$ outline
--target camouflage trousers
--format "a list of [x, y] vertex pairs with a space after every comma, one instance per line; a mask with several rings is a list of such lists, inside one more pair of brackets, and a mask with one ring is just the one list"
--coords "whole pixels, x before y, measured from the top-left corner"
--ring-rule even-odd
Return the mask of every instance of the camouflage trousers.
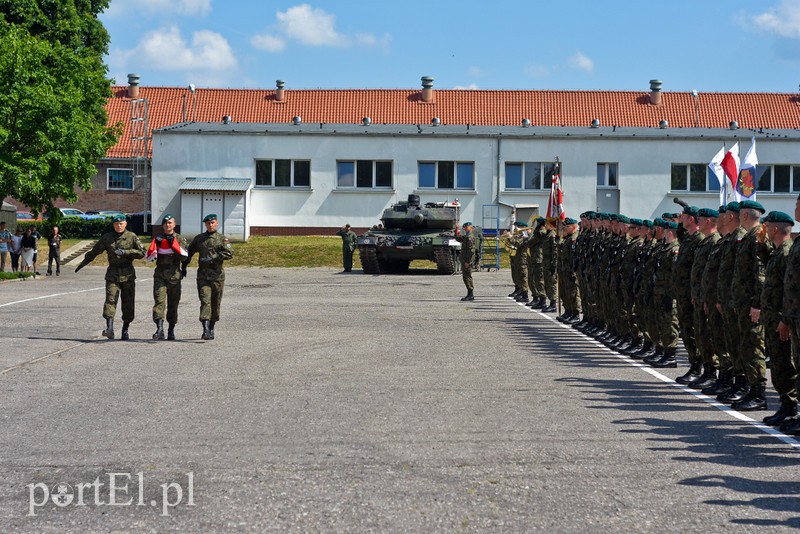
[[717, 369], [730, 369], [730, 357], [727, 350], [727, 344], [724, 332], [725, 328], [722, 314], [718, 311], [715, 304], [708, 304], [708, 310], [707, 319], [712, 347], [716, 355]]
[[555, 301], [557, 297], [557, 274], [555, 268], [541, 264], [543, 268], [544, 295], [550, 300]]
[[750, 315], [750, 307], [736, 309], [737, 321], [739, 332], [739, 353], [744, 372], [750, 386], [766, 385], [766, 368], [764, 342], [764, 329], [762, 325], [752, 322]]
[[215, 322], [219, 321], [220, 317], [220, 310], [224, 287], [224, 280], [215, 280], [211, 281], [205, 280], [197, 280], [197, 285], [200, 304], [200, 314], [199, 318], [201, 321], [208, 320]]
[[690, 364], [699, 363], [703, 361], [698, 353], [695, 337], [693, 304], [690, 299], [682, 298], [676, 299], [677, 307], [677, 314], [681, 338], [687, 351]]
[[744, 370], [739, 352], [739, 339], [738, 322], [735, 311], [732, 308], [723, 306], [722, 316], [724, 328], [725, 344], [727, 350], [728, 358], [721, 361], [722, 369], [727, 365], [732, 369], [735, 375], [740, 376], [744, 374]]
[[133, 322], [135, 315], [135, 280], [130, 280], [125, 282], [120, 282], [106, 281], [106, 290], [105, 301], [103, 311], [103, 318], [108, 319], [114, 319], [116, 312], [117, 304], [121, 295], [122, 319], [125, 322]]
[[655, 343], [665, 348], [677, 348], [678, 344], [679, 330], [679, 325], [674, 300], [667, 296], [655, 294], [653, 298], [654, 303], [652, 307], [656, 312], [653, 318], [653, 328], [656, 329], [655, 339]]
[[580, 304], [579, 289], [575, 273], [569, 272], [562, 272], [559, 278], [559, 296], [564, 305], [565, 311], [571, 314], [576, 314], [580, 312]]
[[798, 377], [797, 363], [793, 354], [791, 341], [781, 341], [776, 330], [780, 320], [779, 316], [770, 316], [762, 312], [761, 321], [764, 325], [765, 337], [765, 345], [767, 352], [770, 356], [770, 362], [771, 380], [774, 388], [779, 395], [782, 404], [797, 405], [798, 399], [797, 381]]
[[528, 278], [531, 294], [534, 297], [545, 297], [544, 286], [543, 264], [540, 262], [530, 262], [528, 265]]
[[706, 314], [704, 308], [704, 302], [698, 301], [693, 304], [694, 329], [695, 339], [698, 355], [706, 367], [710, 367], [715, 369], [719, 369], [719, 361], [711, 336], [709, 318]]
[[516, 290], [528, 293], [527, 271], [525, 265], [525, 257], [518, 253], [510, 257], [510, 264], [512, 277], [512, 281]]
[[461, 268], [462, 266], [462, 279], [468, 291], [471, 292], [474, 290], [474, 287], [472, 275], [472, 267], [470, 262], [463, 262]]
[[169, 324], [176, 324], [178, 321], [178, 308], [181, 298], [181, 283], [180, 279], [174, 282], [168, 281], [154, 274], [153, 291], [154, 304], [152, 312], [154, 322], [160, 320], [166, 319]]
[[343, 267], [344, 271], [351, 271], [353, 264], [353, 251], [348, 247], [343, 247], [342, 251], [343, 259]]

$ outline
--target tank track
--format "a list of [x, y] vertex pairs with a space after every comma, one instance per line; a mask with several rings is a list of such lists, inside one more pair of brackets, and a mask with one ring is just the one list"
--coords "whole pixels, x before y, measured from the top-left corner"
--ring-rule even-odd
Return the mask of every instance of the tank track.
[[456, 260], [455, 255], [450, 248], [443, 246], [434, 246], [434, 259], [439, 273], [444, 274], [454, 274], [457, 270], [458, 264]]
[[364, 274], [380, 274], [380, 269], [377, 254], [377, 249], [373, 246], [359, 246], [359, 254]]

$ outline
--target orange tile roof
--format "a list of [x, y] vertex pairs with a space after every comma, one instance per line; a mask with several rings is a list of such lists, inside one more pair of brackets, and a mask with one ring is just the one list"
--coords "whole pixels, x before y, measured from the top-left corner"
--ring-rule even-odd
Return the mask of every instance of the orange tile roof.
[[[727, 128], [731, 120], [736, 120], [741, 128], [794, 129], [800, 127], [800, 98], [797, 94], [779, 93], [700, 93], [696, 100], [687, 92], [661, 92], [661, 105], [651, 105], [648, 92], [620, 91], [530, 90], [458, 90], [434, 89], [434, 102], [423, 103], [420, 89], [286, 89], [284, 102], [276, 102], [274, 89], [199, 89], [195, 90], [198, 122], [218, 122], [227, 114], [234, 122], [289, 123], [294, 116], [300, 116], [305, 123], [314, 122], [356, 124], [368, 115], [374, 124], [427, 124], [436, 116], [444, 124], [465, 124], [485, 126], [516, 126], [526, 117], [539, 126], [588, 126], [592, 119], [598, 118], [603, 126], [657, 127], [660, 120], [667, 120], [671, 128], [690, 128], [698, 125], [704, 128]], [[139, 86], [139, 97], [148, 100], [148, 125], [150, 130], [181, 122], [194, 119], [194, 98], [187, 88]], [[119, 143], [108, 152], [108, 157], [131, 157], [130, 101], [127, 97], [127, 86], [115, 86], [107, 107], [110, 123], [123, 122], [126, 127]]]

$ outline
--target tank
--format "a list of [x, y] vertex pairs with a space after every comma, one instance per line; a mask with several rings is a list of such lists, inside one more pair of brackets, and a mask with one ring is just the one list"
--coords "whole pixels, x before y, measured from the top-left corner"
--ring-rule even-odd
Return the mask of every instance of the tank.
[[374, 227], [358, 238], [357, 242], [361, 263], [365, 274], [374, 274], [404, 272], [408, 270], [410, 262], [414, 260], [428, 260], [434, 262], [439, 273], [450, 274], [460, 271], [460, 263], [458, 259], [461, 245], [455, 238], [455, 232], [458, 225], [460, 203], [456, 202], [427, 203], [421, 207], [419, 195], [409, 195], [408, 200], [393, 205], [385, 210], [381, 218], [382, 227]]

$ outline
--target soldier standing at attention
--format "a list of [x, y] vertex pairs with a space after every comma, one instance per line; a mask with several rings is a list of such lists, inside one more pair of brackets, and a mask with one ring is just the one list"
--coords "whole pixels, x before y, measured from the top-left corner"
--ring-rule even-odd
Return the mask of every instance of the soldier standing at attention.
[[[790, 340], [792, 347], [793, 355], [797, 355], [800, 350], [800, 238], [793, 242], [786, 260], [786, 269], [784, 277], [783, 288], [784, 293], [781, 314], [781, 320], [777, 328], [778, 335], [782, 341]], [[796, 416], [783, 421], [779, 429], [787, 434], [794, 435], [800, 434], [800, 419]], [[800, 222], [800, 195], [796, 201], [794, 219]], [[795, 365], [799, 365], [796, 358]]]
[[181, 297], [181, 281], [186, 275], [185, 265], [182, 269], [182, 262], [188, 255], [186, 240], [174, 231], [175, 227], [175, 221], [173, 215], [167, 214], [162, 219], [163, 236], [154, 236], [146, 256], [148, 261], [156, 261], [156, 266], [154, 272], [153, 295], [154, 299], [153, 316], [157, 329], [152, 339], [161, 340], [165, 339], [164, 329], [165, 307], [168, 326], [167, 340], [175, 340], [174, 329], [178, 319], [178, 308]]
[[460, 233], [454, 238], [461, 243], [460, 258], [462, 273], [462, 278], [467, 290], [467, 295], [460, 300], [462, 301], [474, 301], [474, 296], [473, 292], [474, 288], [471, 269], [475, 251], [475, 238], [473, 232], [473, 226], [471, 222], [465, 222], [463, 225], [463, 233]]
[[129, 340], [128, 328], [135, 315], [135, 270], [133, 264], [133, 260], [144, 258], [145, 250], [134, 233], [126, 230], [127, 223], [125, 215], [120, 214], [112, 217], [113, 231], [104, 234], [86, 255], [81, 263], [76, 267], [75, 272], [79, 271], [103, 252], [107, 253], [108, 265], [105, 276], [106, 284], [106, 292], [103, 316], [106, 321], [106, 328], [101, 334], [109, 339], [114, 339], [113, 323], [118, 300], [121, 294], [122, 302], [122, 312], [123, 326], [121, 336], [121, 340]]
[[563, 237], [559, 244], [558, 259], [559, 295], [564, 305], [564, 313], [556, 318], [560, 321], [568, 323], [577, 322], [580, 314], [580, 299], [576, 271], [577, 260], [576, 256], [578, 220], [568, 218], [564, 220]]
[[353, 257], [353, 253], [356, 247], [357, 240], [357, 236], [351, 229], [351, 225], [347, 224], [338, 231], [337, 231], [336, 235], [342, 237], [343, 272], [352, 272]]
[[694, 260], [694, 252], [702, 239], [698, 225], [698, 208], [694, 206], [686, 206], [681, 216], [680, 225], [686, 233], [680, 242], [678, 254], [675, 260], [672, 276], [673, 295], [675, 296], [681, 338], [688, 355], [690, 367], [686, 373], [675, 380], [679, 383], [687, 384], [698, 379], [703, 374], [703, 360], [697, 349], [694, 326], [694, 311], [691, 299], [691, 272]]
[[229, 240], [217, 232], [218, 224], [217, 215], [209, 214], [203, 220], [207, 231], [196, 236], [189, 246], [187, 259], [183, 263], [182, 271], [184, 272], [194, 253], [199, 255], [197, 277], [197, 285], [200, 302], [200, 321], [203, 326], [202, 340], [210, 340], [215, 338], [214, 328], [220, 317], [220, 309], [224, 286], [225, 274], [223, 266], [223, 261], [233, 259], [233, 253]]

